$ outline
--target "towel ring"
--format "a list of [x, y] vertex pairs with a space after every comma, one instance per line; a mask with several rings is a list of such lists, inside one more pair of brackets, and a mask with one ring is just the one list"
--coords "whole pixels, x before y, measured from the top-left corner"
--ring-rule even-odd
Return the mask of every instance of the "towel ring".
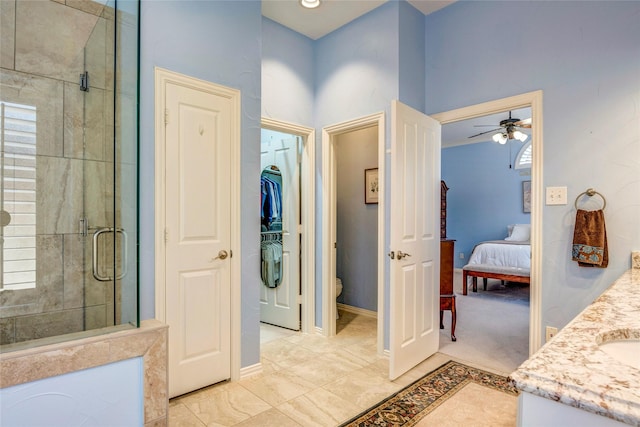
[[591, 197], [597, 194], [601, 197], [603, 201], [603, 205], [602, 210], [604, 210], [606, 206], [606, 200], [604, 196], [603, 195], [592, 188], [590, 188], [578, 195], [575, 201], [574, 205], [577, 210], [578, 208], [578, 201], [582, 196], [586, 195], [590, 197]]

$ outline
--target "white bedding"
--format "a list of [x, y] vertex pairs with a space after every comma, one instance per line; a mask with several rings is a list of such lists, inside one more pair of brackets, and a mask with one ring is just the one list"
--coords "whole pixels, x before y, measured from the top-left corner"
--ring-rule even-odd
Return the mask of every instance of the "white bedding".
[[531, 251], [530, 242], [521, 242], [497, 240], [498, 241], [489, 241], [480, 243], [474, 248], [468, 264], [470, 265], [477, 264], [486, 264], [501, 267], [509, 267], [530, 269]]

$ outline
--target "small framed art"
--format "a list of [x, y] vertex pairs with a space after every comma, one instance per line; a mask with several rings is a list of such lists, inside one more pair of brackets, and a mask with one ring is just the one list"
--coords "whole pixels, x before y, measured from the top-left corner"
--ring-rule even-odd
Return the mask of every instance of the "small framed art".
[[526, 213], [530, 213], [531, 211], [531, 181], [523, 181], [522, 184], [523, 206], [523, 212]]
[[365, 169], [365, 204], [378, 204], [379, 191], [378, 168]]

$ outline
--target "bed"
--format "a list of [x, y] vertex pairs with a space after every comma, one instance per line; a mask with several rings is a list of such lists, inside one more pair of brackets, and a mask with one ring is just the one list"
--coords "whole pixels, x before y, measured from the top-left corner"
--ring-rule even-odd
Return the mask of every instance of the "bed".
[[481, 242], [474, 247], [468, 263], [462, 268], [463, 295], [467, 295], [468, 277], [472, 277], [473, 292], [477, 292], [477, 277], [483, 278], [483, 289], [487, 289], [487, 278], [496, 279], [506, 281], [525, 283], [530, 283], [530, 264], [531, 260], [530, 229], [529, 224], [516, 224], [508, 226], [508, 235], [507, 239]]

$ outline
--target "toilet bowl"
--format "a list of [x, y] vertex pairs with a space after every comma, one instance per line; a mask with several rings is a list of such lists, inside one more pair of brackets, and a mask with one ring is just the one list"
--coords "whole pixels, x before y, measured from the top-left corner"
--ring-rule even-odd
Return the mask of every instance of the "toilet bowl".
[[336, 319], [339, 319], [339, 316], [337, 306], [337, 297], [341, 295], [343, 288], [342, 282], [340, 278], [336, 278]]

